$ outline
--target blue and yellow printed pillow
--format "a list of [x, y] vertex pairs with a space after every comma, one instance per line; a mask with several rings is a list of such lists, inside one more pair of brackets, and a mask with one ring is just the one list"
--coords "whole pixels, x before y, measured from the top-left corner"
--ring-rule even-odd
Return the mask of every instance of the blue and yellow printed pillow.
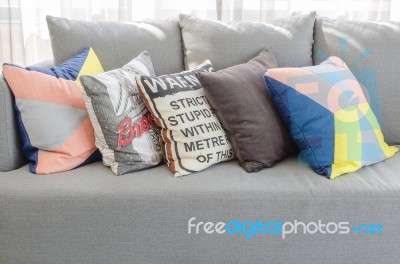
[[277, 109], [301, 152], [299, 158], [306, 161], [313, 169], [317, 173], [332, 179], [343, 174], [353, 172], [361, 168], [381, 161], [394, 155], [398, 150], [397, 148], [386, 144], [378, 122], [365, 97], [360, 85], [345, 63], [337, 57], [331, 57], [319, 65], [300, 68], [282, 68], [266, 70], [265, 81], [270, 94]]
[[49, 69], [37, 67], [24, 68], [9, 64], [3, 64], [3, 74], [15, 97], [15, 109], [17, 123], [23, 146], [23, 151], [29, 162], [29, 168], [32, 173], [41, 174], [46, 174], [65, 171], [81, 166], [95, 160], [100, 160], [101, 156], [95, 145], [95, 139], [93, 129], [83, 99], [83, 91], [79, 79], [81, 75], [103, 72], [103, 69], [94, 51], [90, 48], [86, 48], [76, 55], [62, 64]]

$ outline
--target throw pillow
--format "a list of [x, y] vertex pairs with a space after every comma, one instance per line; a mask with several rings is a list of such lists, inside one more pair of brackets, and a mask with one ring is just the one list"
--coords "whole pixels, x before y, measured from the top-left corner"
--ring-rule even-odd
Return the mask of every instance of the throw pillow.
[[255, 172], [265, 167], [270, 167], [287, 156], [296, 153], [296, 146], [282, 122], [265, 88], [263, 77], [266, 70], [270, 68], [274, 68], [278, 67], [277, 63], [272, 53], [266, 50], [262, 50], [258, 56], [245, 63], [234, 66], [215, 72], [201, 72], [196, 75], [204, 88], [204, 92], [209, 102], [229, 137], [233, 146], [233, 148], [241, 166], [248, 172]]
[[106, 72], [90, 76], [82, 76], [81, 80], [83, 84], [85, 92], [84, 99], [94, 128], [96, 139], [96, 145], [101, 151], [103, 158], [103, 162], [106, 166], [110, 166], [113, 172], [117, 175], [135, 171], [157, 165], [162, 161], [162, 154], [159, 139], [159, 129], [155, 124], [151, 115], [139, 95], [135, 78], [135, 73], [143, 74], [155, 77], [152, 63], [150, 57], [147, 52], [143, 52], [137, 57], [121, 68]]
[[182, 14], [179, 18], [181, 28], [184, 51], [185, 67], [188, 69], [192, 69], [201, 62], [207, 59], [213, 62], [214, 69], [219, 70], [242, 63], [246, 62], [257, 55], [261, 49], [268, 48], [274, 55], [278, 63], [281, 67], [295, 66], [296, 67], [313, 65], [312, 54], [315, 12], [304, 15], [296, 15], [281, 19], [274, 20], [268, 23], [252, 22], [248, 21], [232, 22], [227, 24], [217, 21], [197, 18]]
[[3, 65], [3, 74], [15, 97], [15, 106], [17, 123], [23, 146], [23, 151], [29, 162], [29, 168], [32, 173], [45, 174], [66, 171], [100, 159], [100, 154], [95, 146], [93, 128], [87, 113], [82, 94], [82, 89], [77, 82], [79, 76], [83, 73], [88, 74], [102, 71], [102, 67], [92, 48], [87, 48], [61, 65], [49, 69], [34, 67], [23, 68], [7, 64]]
[[356, 171], [362, 167], [376, 163], [392, 156], [399, 150], [395, 147], [391, 147], [386, 144], [378, 122], [366, 99], [358, 82], [345, 63], [337, 57], [331, 57], [317, 66], [298, 68], [267, 69], [265, 80], [273, 101], [290, 131], [300, 150], [300, 158], [306, 160], [317, 173], [333, 179], [342, 174]]
[[176, 177], [196, 172], [204, 169], [215, 163], [233, 158], [233, 151], [229, 139], [210, 106], [207, 99], [204, 94], [203, 88], [195, 75], [198, 72], [209, 72], [213, 70], [212, 65], [207, 61], [193, 70], [170, 75], [164, 75], [157, 78], [145, 75], [136, 75], [139, 91], [147, 107], [155, 118], [155, 123], [162, 128], [161, 133], [163, 142], [162, 148], [167, 165]]

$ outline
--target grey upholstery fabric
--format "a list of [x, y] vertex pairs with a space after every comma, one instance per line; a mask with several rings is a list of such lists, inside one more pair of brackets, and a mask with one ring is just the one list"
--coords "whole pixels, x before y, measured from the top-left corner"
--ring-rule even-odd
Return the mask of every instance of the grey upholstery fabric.
[[226, 24], [211, 20], [196, 18], [186, 15], [180, 15], [180, 24], [182, 32], [182, 37], [184, 45], [185, 61], [185, 68], [192, 69], [208, 58], [217, 71], [237, 64], [244, 63], [254, 57], [263, 49], [267, 49], [273, 53], [280, 67], [312, 66], [312, 58], [313, 30], [315, 19], [315, 12], [309, 14], [305, 15], [292, 16], [287, 18], [273, 21], [270, 23], [248, 22], [238, 22]]
[[45, 60], [37, 63], [31, 66], [46, 68], [50, 69], [50, 68], [54, 67], [54, 64], [52, 59], [47, 59], [49, 60]]
[[366, 93], [371, 101], [371, 107], [380, 121], [386, 141], [390, 144], [400, 144], [400, 117], [399, 113], [400, 107], [400, 91], [399, 87], [400, 79], [400, 70], [399, 66], [400, 56], [400, 23], [390, 22], [366, 22], [334, 20], [325, 18], [317, 18], [315, 28], [313, 54], [314, 63], [318, 64], [324, 60], [328, 56], [334, 55], [343, 59], [363, 86], [365, 95]]
[[98, 56], [105, 70], [106, 71], [121, 67], [127, 63], [133, 58], [140, 54], [143, 50], [147, 50], [152, 58], [156, 75], [172, 73], [178, 72], [183, 70], [183, 61], [182, 46], [180, 30], [178, 21], [174, 20], [150, 21], [129, 23], [131, 24], [124, 23], [100, 21], [96, 22], [69, 20], [57, 17], [47, 16], [46, 18], [51, 39], [54, 61], [56, 65], [60, 64], [80, 50], [86, 47], [91, 46]]
[[26, 161], [22, 152], [21, 143], [19, 136], [18, 129], [16, 125], [14, 110], [14, 99], [12, 94], [5, 80], [1, 74], [0, 77], [0, 171], [7, 171], [15, 169], [21, 166], [26, 163]]
[[[398, 249], [400, 209], [400, 153], [395, 157], [332, 181], [313, 173], [311, 169], [298, 164], [296, 158], [287, 159], [273, 167], [251, 174], [244, 172], [235, 161], [217, 164], [202, 172], [178, 179], [174, 178], [165, 165], [119, 177], [113, 176], [111, 171], [98, 162], [69, 172], [45, 176], [31, 175], [26, 167], [7, 173], [0, 173], [0, 263], [175, 263], [290, 263], [303, 264], [324, 263], [397, 264], [400, 254]], [[273, 221], [280, 219], [287, 221], [347, 221], [353, 224], [382, 224], [383, 234], [372, 235], [351, 233], [347, 235], [300, 234], [289, 236], [284, 240], [277, 235], [258, 235], [247, 240], [243, 235], [215, 234], [188, 234], [188, 220], [196, 216], [196, 222], [241, 220], [239, 221]]]

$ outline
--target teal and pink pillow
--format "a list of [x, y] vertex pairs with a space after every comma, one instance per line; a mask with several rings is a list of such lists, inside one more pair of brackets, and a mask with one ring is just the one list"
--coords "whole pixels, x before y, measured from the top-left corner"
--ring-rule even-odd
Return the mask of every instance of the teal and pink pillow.
[[399, 150], [386, 144], [378, 122], [365, 97], [360, 85], [345, 63], [337, 57], [331, 57], [316, 67], [268, 69], [265, 75], [265, 81], [273, 101], [284, 122], [301, 151], [300, 159], [306, 161], [313, 169], [317, 173], [332, 179], [343, 174], [356, 171], [362, 167], [376, 163], [392, 156]]
[[67, 171], [96, 160], [100, 160], [101, 156], [96, 147], [93, 129], [84, 102], [79, 77], [84, 74], [92, 74], [103, 72], [101, 64], [92, 48], [87, 48], [61, 65], [49, 69], [37, 67], [29, 67], [25, 69], [8, 63], [3, 65], [3, 74], [15, 97], [15, 107], [17, 123], [23, 146], [23, 151], [29, 162], [29, 168], [32, 173], [45, 174]]

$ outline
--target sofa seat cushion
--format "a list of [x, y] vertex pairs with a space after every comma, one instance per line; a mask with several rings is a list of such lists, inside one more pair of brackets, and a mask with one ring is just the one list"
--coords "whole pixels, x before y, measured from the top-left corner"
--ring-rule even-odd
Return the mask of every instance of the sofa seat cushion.
[[235, 160], [214, 165], [204, 171], [195, 173], [192, 177], [174, 178], [165, 164], [145, 170], [124, 175], [115, 179], [109, 169], [100, 162], [93, 163], [71, 171], [53, 174], [47, 177], [30, 174], [26, 167], [5, 173], [0, 173], [0, 198], [42, 197], [71, 199], [89, 197], [95, 198], [105, 195], [112, 198], [124, 196], [132, 200], [137, 196], [173, 195], [177, 197], [201, 197], [211, 195], [216, 199], [252, 196], [262, 194], [265, 198], [273, 196], [287, 199], [291, 197], [317, 197], [326, 198], [332, 195], [339, 197], [362, 195], [366, 196], [375, 195], [392, 196], [394, 192], [400, 195], [400, 178], [397, 173], [400, 169], [400, 153], [392, 158], [371, 166], [363, 168], [357, 172], [348, 175], [335, 181], [330, 181], [314, 173], [308, 166], [299, 164], [296, 157], [289, 158], [277, 164], [273, 167], [255, 173], [249, 174], [242, 170]]
[[[24, 168], [7, 173], [0, 173], [0, 262], [5, 263], [205, 263], [247, 263], [248, 258], [254, 263], [271, 263], [276, 258], [281, 263], [320, 263], [320, 255], [314, 252], [324, 252], [324, 263], [397, 263], [400, 254], [398, 248], [400, 208], [400, 153], [392, 158], [333, 181], [315, 174], [309, 167], [299, 165], [296, 158], [287, 159], [271, 168], [248, 174], [234, 161], [217, 164], [190, 177], [173, 178], [165, 165], [115, 178], [111, 171], [99, 162], [71, 171], [50, 176], [32, 175]], [[260, 218], [264, 221], [282, 219], [286, 221], [347, 221], [353, 224], [382, 224], [384, 234], [372, 235], [351, 233], [346, 235], [294, 234], [285, 239], [275, 236], [257, 234], [248, 240], [242, 235], [188, 234], [188, 220], [196, 216], [196, 222], [242, 220], [255, 221]]]

